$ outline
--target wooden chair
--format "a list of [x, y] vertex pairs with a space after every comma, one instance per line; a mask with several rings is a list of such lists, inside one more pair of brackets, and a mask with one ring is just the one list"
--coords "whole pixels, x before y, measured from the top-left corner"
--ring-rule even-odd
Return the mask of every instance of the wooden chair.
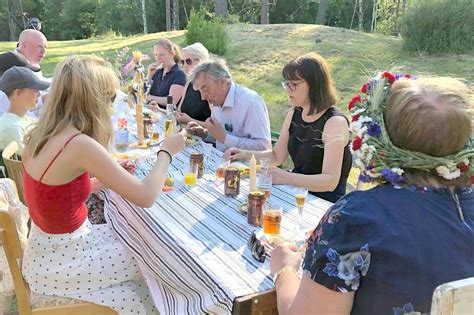
[[271, 289], [260, 293], [248, 295], [243, 297], [239, 297], [234, 300], [233, 315], [241, 315], [245, 314], [254, 315], [278, 315], [277, 304], [277, 300], [276, 293], [275, 289]]
[[17, 153], [19, 149], [19, 144], [15, 141], [13, 141], [3, 150], [2, 155], [3, 161], [5, 165], [7, 175], [14, 181], [17, 187], [18, 192], [20, 200], [26, 205], [26, 202], [23, 193], [22, 168], [22, 163], [20, 157]]
[[446, 283], [441, 285], [436, 288], [433, 294], [431, 310], [431, 315], [469, 315], [474, 314], [474, 277], [460, 280]]
[[19, 314], [24, 315], [38, 314], [45, 315], [57, 315], [64, 314], [71, 315], [96, 314], [111, 315], [117, 313], [110, 308], [90, 303], [77, 301], [77, 303], [57, 306], [33, 308], [31, 301], [31, 293], [27, 284], [22, 275], [21, 268], [22, 252], [16, 227], [14, 222], [8, 211], [4, 209], [0, 209], [0, 237], [7, 259], [13, 280], [18, 306]]

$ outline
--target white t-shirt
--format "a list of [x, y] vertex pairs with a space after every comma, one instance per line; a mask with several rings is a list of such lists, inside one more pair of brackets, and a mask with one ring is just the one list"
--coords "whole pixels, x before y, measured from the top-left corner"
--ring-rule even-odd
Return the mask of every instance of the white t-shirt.
[[8, 109], [10, 105], [10, 104], [9, 100], [7, 96], [4, 92], [0, 90], [0, 116], [2, 116]]

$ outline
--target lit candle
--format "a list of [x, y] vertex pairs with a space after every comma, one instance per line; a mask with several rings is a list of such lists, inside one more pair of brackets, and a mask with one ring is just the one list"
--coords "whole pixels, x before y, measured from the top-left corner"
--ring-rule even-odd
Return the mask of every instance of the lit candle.
[[253, 154], [250, 160], [250, 165], [249, 184], [249, 191], [251, 192], [256, 190], [256, 160]]

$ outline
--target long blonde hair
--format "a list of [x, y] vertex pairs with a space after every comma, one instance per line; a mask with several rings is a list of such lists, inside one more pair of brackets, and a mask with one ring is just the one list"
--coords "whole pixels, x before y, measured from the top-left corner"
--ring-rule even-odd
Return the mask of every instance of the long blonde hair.
[[37, 156], [46, 143], [53, 137], [66, 128], [71, 125], [77, 128], [80, 132], [89, 136], [108, 149], [113, 139], [113, 129], [111, 121], [111, 99], [115, 94], [119, 85], [118, 80], [112, 69], [104, 59], [94, 56], [71, 56], [58, 64], [55, 69], [50, 93], [47, 98], [45, 107], [36, 126], [25, 138], [25, 144], [32, 157]]

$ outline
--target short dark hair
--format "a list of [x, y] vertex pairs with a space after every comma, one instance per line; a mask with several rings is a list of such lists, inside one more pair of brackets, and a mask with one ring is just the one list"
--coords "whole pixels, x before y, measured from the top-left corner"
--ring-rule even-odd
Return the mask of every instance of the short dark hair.
[[321, 112], [336, 104], [337, 96], [336, 91], [329, 68], [323, 57], [317, 54], [311, 54], [298, 57], [285, 65], [282, 71], [282, 75], [285, 80], [304, 80], [308, 83], [309, 89], [310, 109], [308, 114], [312, 114]]

